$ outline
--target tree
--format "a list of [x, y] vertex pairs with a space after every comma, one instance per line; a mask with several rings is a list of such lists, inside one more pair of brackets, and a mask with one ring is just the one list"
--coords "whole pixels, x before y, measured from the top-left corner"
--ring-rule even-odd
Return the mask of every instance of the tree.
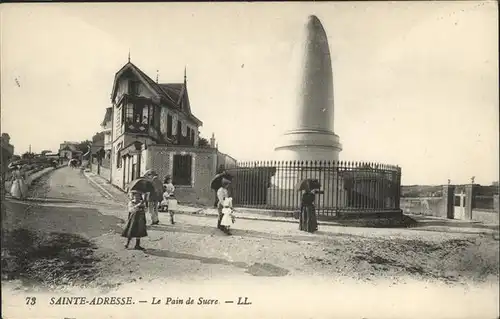
[[76, 145], [75, 146], [77, 150], [82, 152], [83, 153], [89, 152], [88, 151], [91, 144], [91, 141], [89, 140], [85, 140]]
[[209, 147], [209, 141], [206, 139], [202, 137], [199, 138], [199, 144], [198, 142], [199, 147]]
[[30, 154], [30, 152], [26, 152], [20, 156], [22, 157], [20, 158], [25, 159], [31, 159], [35, 157], [35, 154], [31, 152]]

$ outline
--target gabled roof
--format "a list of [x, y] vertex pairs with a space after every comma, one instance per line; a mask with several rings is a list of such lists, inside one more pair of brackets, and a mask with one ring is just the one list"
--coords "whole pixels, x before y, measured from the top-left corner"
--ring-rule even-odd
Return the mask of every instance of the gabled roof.
[[113, 108], [109, 107], [107, 109], [106, 107], [106, 112], [103, 120], [101, 124], [101, 126], [105, 126], [106, 124], [107, 123], [111, 121], [112, 119], [112, 109]]
[[184, 102], [184, 108], [180, 110], [183, 113], [196, 122], [201, 126], [202, 122], [191, 113], [191, 109], [187, 92], [187, 87], [186, 83], [169, 83], [159, 84], [154, 81], [141, 70], [131, 62], [128, 62], [116, 73], [111, 96], [111, 99], [114, 100], [117, 93], [117, 85], [119, 77], [127, 70], [131, 70], [161, 101], [176, 109], [180, 109], [181, 103]]
[[76, 147], [75, 146], [70, 144], [66, 144], [65, 147], [64, 147], [60, 150], [64, 150], [73, 152], [77, 151]]

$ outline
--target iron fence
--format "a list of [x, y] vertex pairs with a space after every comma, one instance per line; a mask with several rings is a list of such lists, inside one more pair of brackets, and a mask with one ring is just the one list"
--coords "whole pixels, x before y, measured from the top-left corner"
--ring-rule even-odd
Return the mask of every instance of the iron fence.
[[225, 169], [233, 178], [229, 191], [236, 206], [243, 207], [297, 212], [300, 207], [301, 192], [298, 188], [299, 183], [304, 179], [315, 179], [319, 180], [323, 194], [316, 196], [316, 209], [319, 217], [339, 217], [351, 214], [359, 214], [400, 212], [401, 180], [401, 168], [397, 166], [375, 163], [355, 162], [301, 161], [257, 161], [239, 163], [235, 166], [229, 166]]

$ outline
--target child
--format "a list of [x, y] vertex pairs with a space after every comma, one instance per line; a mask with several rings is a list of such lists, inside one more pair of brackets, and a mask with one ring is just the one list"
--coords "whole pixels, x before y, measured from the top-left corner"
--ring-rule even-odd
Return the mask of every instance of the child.
[[133, 190], [129, 192], [130, 200], [128, 204], [128, 210], [129, 212], [127, 225], [122, 233], [122, 236], [127, 238], [127, 242], [124, 248], [128, 248], [130, 242], [133, 237], [136, 238], [136, 243], [134, 249], [140, 250], [144, 250], [144, 248], [140, 246], [140, 238], [147, 236], [146, 224], [145, 207], [144, 200], [141, 193], [137, 191]]
[[222, 211], [223, 215], [221, 222], [221, 226], [225, 227], [224, 228], [224, 232], [228, 235], [231, 235], [230, 231], [230, 227], [235, 221], [234, 211], [232, 205], [232, 197], [228, 197], [224, 199]]
[[171, 181], [171, 177], [167, 176], [164, 181], [165, 181], [164, 188], [163, 199], [161, 203], [161, 207], [162, 207], [164, 211], [165, 209], [169, 211], [171, 224], [174, 224], [174, 210], [176, 209], [177, 201], [174, 196], [175, 187], [174, 186]]

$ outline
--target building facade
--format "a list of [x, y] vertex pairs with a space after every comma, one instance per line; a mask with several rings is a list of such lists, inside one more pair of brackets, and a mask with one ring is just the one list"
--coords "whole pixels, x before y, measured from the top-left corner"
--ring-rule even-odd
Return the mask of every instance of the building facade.
[[[207, 145], [199, 146], [199, 129], [203, 123], [192, 112], [188, 92], [186, 74], [182, 83], [158, 83], [154, 81], [135, 65], [128, 61], [115, 75], [111, 97], [112, 107], [107, 109], [102, 126], [104, 134], [104, 149], [110, 158], [110, 183], [124, 190], [132, 180], [144, 174], [146, 170], [152, 169], [158, 172], [162, 180], [167, 175], [171, 176], [179, 197], [192, 201], [203, 201], [206, 196], [208, 201], [212, 195], [210, 191], [210, 180], [217, 171], [219, 157], [226, 159], [227, 155], [220, 157], [217, 148]], [[109, 131], [110, 141], [106, 138]]]
[[110, 107], [106, 109], [106, 112], [104, 118], [101, 124], [101, 132], [104, 134], [103, 149], [106, 155], [105, 157], [109, 159], [111, 158], [112, 140], [112, 115], [113, 109], [114, 108]]
[[63, 159], [67, 159], [68, 160], [74, 158], [80, 159], [83, 154], [82, 152], [77, 149], [78, 142], [64, 141], [64, 142], [60, 144], [59, 153], [59, 157]]
[[10, 144], [10, 136], [6, 133], [2, 133], [0, 138], [1, 154], [1, 171], [0, 200], [2, 221], [5, 219], [6, 210], [4, 205], [6, 189], [5, 190], [6, 182], [6, 174], [8, 170], [8, 164], [12, 159], [14, 152], [14, 146]]

